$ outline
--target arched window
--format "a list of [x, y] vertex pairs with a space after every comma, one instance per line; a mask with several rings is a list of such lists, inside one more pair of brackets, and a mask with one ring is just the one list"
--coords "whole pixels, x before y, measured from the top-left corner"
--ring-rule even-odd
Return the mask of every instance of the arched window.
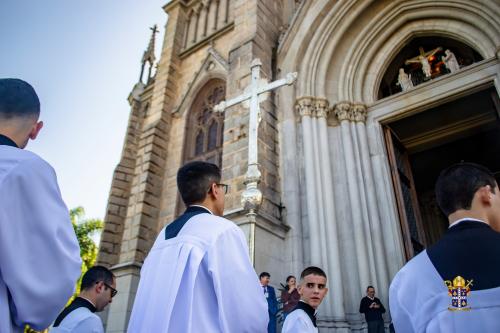
[[417, 37], [408, 42], [391, 62], [386, 71], [380, 85], [378, 95], [379, 99], [404, 91], [409, 91], [414, 87], [434, 79], [441, 76], [453, 73], [476, 62], [483, 60], [480, 54], [469, 46], [461, 42], [447, 38], [435, 36]]
[[213, 107], [221, 101], [225, 99], [225, 82], [219, 79], [215, 79], [210, 81], [202, 88], [191, 107], [187, 120], [186, 131], [186, 141], [184, 157], [185, 162], [196, 160], [201, 160], [213, 163], [221, 167], [222, 160], [222, 148], [223, 138], [224, 118], [223, 114], [219, 113], [213, 112]]

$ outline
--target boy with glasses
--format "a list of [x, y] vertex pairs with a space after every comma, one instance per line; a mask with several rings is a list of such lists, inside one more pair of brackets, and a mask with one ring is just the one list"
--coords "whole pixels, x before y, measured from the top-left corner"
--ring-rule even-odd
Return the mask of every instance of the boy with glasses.
[[187, 333], [208, 332], [265, 332], [268, 325], [267, 304], [256, 274], [249, 259], [246, 239], [242, 231], [232, 222], [223, 218], [224, 204], [224, 197], [228, 189], [227, 185], [220, 183], [222, 171], [215, 165], [207, 162], [193, 161], [180, 168], [177, 175], [177, 185], [182, 198], [187, 208], [184, 214], [163, 228], [156, 240], [141, 269], [141, 276], [127, 332]]
[[56, 320], [51, 331], [55, 333], [103, 333], [104, 331], [101, 319], [94, 313], [103, 311], [106, 306], [110, 303], [117, 292], [115, 278], [112, 272], [106, 268], [101, 266], [93, 266], [83, 276], [81, 284], [81, 291], [78, 297], [76, 297], [70, 305], [63, 310]]

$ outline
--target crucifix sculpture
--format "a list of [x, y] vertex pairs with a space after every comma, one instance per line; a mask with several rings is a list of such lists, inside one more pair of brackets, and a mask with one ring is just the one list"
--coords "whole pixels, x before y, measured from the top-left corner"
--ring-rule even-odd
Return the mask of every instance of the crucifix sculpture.
[[249, 246], [250, 254], [250, 259], [254, 265], [255, 255], [255, 233], [256, 211], [262, 202], [262, 193], [258, 188], [261, 178], [261, 173], [258, 166], [258, 127], [261, 119], [260, 102], [259, 98], [264, 94], [274, 89], [287, 85], [293, 84], [297, 77], [297, 72], [287, 74], [285, 78], [268, 83], [260, 78], [260, 72], [262, 64], [259, 59], [254, 59], [251, 64], [251, 84], [246, 88], [244, 93], [230, 100], [221, 102], [214, 107], [214, 112], [222, 112], [230, 107], [240, 103], [249, 101], [249, 109], [250, 114], [249, 119], [248, 158], [248, 166], [244, 183], [246, 187], [242, 194], [241, 203], [246, 211], [250, 224]]
[[421, 46], [419, 49], [419, 55], [413, 58], [409, 59], [405, 61], [405, 64], [416, 63], [420, 63], [422, 67], [422, 70], [426, 78], [431, 78], [432, 72], [432, 70], [429, 62], [429, 58], [433, 56], [436, 53], [442, 50], [442, 48], [438, 47], [430, 51], [426, 52], [424, 50]]

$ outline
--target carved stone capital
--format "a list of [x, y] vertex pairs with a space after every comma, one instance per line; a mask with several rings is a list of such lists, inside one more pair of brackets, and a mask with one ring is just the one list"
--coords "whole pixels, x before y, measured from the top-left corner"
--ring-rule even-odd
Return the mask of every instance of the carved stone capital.
[[341, 101], [343, 102], [338, 102], [335, 106], [334, 111], [339, 121], [347, 120], [351, 120], [351, 103], [346, 101]]
[[329, 111], [329, 104], [328, 100], [321, 98], [319, 98], [314, 100], [314, 105], [315, 113], [316, 117], [321, 118], [327, 118]]
[[313, 99], [310, 97], [300, 97], [296, 102], [296, 110], [298, 114], [302, 117], [306, 116], [311, 117], [313, 113], [314, 108], [313, 105]]
[[364, 104], [360, 103], [355, 103], [352, 105], [351, 114], [352, 112], [351, 119], [352, 121], [359, 122], [365, 122], [366, 120], [366, 116], [367, 112], [366, 107]]

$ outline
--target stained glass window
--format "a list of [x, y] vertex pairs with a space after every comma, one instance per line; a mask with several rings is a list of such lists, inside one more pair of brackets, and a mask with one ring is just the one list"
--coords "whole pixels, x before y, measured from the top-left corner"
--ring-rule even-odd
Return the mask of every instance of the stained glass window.
[[211, 80], [199, 92], [190, 110], [187, 119], [185, 148], [187, 152], [185, 155], [185, 162], [196, 160], [208, 161], [221, 166], [224, 120], [224, 114], [213, 112], [213, 107], [221, 101], [225, 99], [225, 82], [221, 80]]

